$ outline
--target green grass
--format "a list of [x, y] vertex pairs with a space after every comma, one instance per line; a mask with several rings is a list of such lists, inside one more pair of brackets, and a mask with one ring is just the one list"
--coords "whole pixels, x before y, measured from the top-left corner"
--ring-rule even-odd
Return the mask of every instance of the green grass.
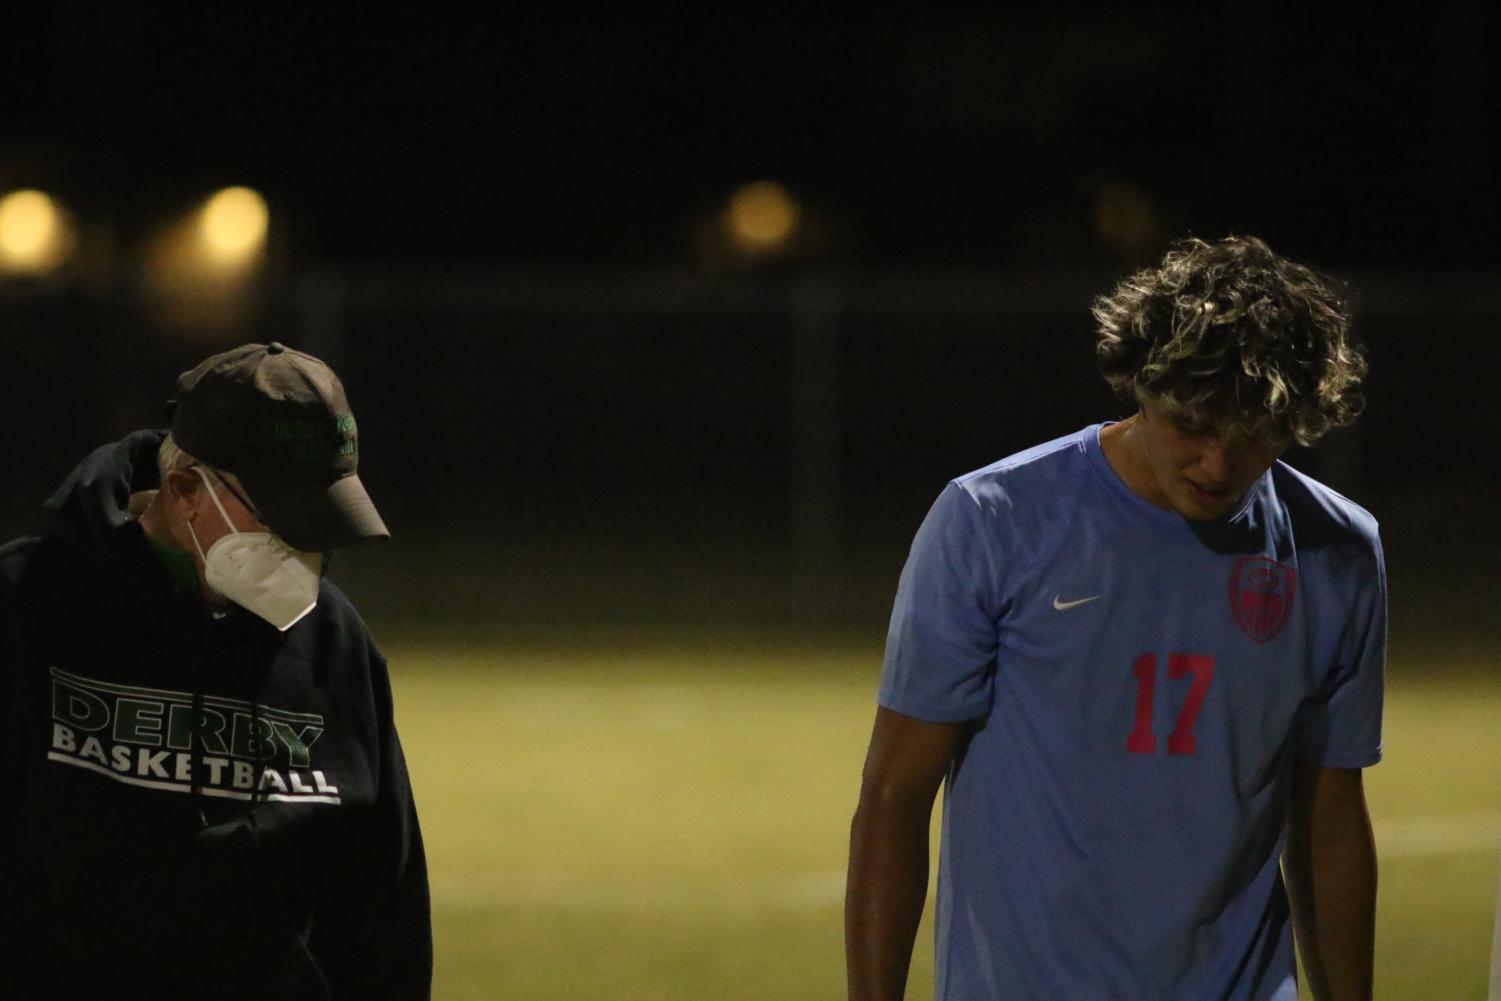
[[[1501, 683], [1494, 674], [1494, 658], [1430, 657], [1399, 652], [1392, 660], [1384, 732], [1384, 762], [1367, 772], [1367, 789], [1381, 857], [1375, 994], [1382, 998], [1446, 1001], [1480, 1001], [1486, 997], [1501, 837]], [[1429, 836], [1418, 826], [1419, 838], [1406, 837], [1417, 817], [1453, 817], [1452, 821]]]
[[[387, 643], [398, 697], [398, 715], [424, 825], [433, 887], [436, 952], [435, 997], [443, 1001], [478, 999], [797, 999], [843, 997], [841, 898], [849, 822], [871, 720], [879, 649], [870, 641], [817, 643], [747, 637], [725, 640], [605, 638], [523, 647], [444, 641]], [[1501, 683], [1486, 677], [1484, 657], [1465, 665], [1434, 648], [1394, 654], [1387, 708], [1386, 761], [1367, 775], [1382, 857], [1376, 995], [1391, 1000], [1479, 1001], [1485, 994], [1501, 822], [1496, 793], [1501, 784]], [[914, 960], [909, 998], [931, 996], [931, 930], [925, 921]]]

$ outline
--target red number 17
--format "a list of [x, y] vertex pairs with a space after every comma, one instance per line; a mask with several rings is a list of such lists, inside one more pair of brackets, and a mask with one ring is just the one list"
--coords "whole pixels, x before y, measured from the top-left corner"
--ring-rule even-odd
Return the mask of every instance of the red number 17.
[[[1178, 680], [1191, 673], [1193, 679], [1175, 727], [1168, 738], [1168, 753], [1191, 755], [1196, 754], [1196, 739], [1193, 729], [1213, 678], [1214, 656], [1173, 652], [1168, 659], [1169, 679]], [[1127, 750], [1132, 753], [1155, 754], [1157, 741], [1152, 729], [1158, 657], [1149, 652], [1136, 659], [1133, 670], [1138, 682], [1134, 727], [1127, 739]]]

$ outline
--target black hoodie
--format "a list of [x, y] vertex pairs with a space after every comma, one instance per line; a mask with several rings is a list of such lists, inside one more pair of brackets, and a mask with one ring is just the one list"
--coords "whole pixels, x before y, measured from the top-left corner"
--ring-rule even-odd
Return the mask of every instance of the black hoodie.
[[316, 609], [284, 634], [239, 608], [215, 617], [198, 595], [175, 585], [129, 510], [130, 494], [157, 487], [156, 451], [163, 433], [143, 430], [89, 455], [47, 505], [48, 529], [0, 548], [0, 991], [0, 998], [307, 999], [427, 999], [430, 993], [431, 937], [425, 859], [409, 782], [394, 724], [387, 666], [349, 600], [325, 579]]

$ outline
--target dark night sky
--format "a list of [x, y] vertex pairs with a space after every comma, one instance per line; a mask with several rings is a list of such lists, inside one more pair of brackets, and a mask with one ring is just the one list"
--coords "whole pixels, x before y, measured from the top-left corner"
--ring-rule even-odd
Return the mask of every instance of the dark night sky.
[[[338, 347], [370, 450], [368, 481], [399, 536], [413, 544], [494, 539], [495, 548], [547, 539], [651, 588], [675, 572], [626, 552], [620, 532], [670, 558], [762, 574], [805, 536], [849, 559], [892, 560], [870, 579], [880, 615], [911, 530], [946, 477], [1116, 411], [1088, 366], [1088, 295], [1180, 234], [1257, 233], [1283, 253], [1358, 277], [1374, 359], [1359, 496], [1388, 524], [1424, 524], [1423, 532], [1393, 532], [1393, 566], [1474, 551], [1497, 440], [1488, 392], [1501, 344], [1494, 335], [1501, 109], [1495, 14], [1443, 1], [1414, 12], [1278, 17], [1259, 5], [1225, 5], [1166, 16], [1116, 4], [1073, 5], [1065, 16], [915, 13], [902, 20], [774, 19], [770, 9], [678, 20], [529, 13], [502, 25], [458, 22], [420, 8], [376, 20], [329, 9], [33, 6], [0, 22], [0, 192], [28, 185], [53, 191], [100, 250], [56, 281], [6, 283], [0, 370], [35, 373], [3, 394], [22, 477], [0, 502], [1, 538], [17, 532], [82, 451], [157, 416], [171, 376], [236, 339], [326, 337]], [[272, 206], [271, 276], [260, 309], [231, 308], [220, 326], [166, 317], [167, 286], [145, 281], [158, 231], [227, 183], [259, 187]], [[808, 209], [807, 237], [791, 260], [743, 282], [695, 241], [737, 185], [763, 176], [782, 180]], [[846, 290], [816, 403], [797, 373], [805, 322], [780, 296], [803, 285], [802, 269], [829, 271], [807, 285]], [[792, 415], [801, 398], [830, 432], [826, 479], [806, 480]], [[1452, 508], [1439, 539], [1426, 518], [1430, 493]], [[664, 311], [599, 292], [619, 287], [670, 303]], [[92, 387], [86, 404], [58, 407], [57, 386]], [[301, 295], [331, 275], [347, 280], [330, 299]], [[589, 591], [572, 578], [558, 583], [560, 608]], [[464, 578], [430, 597], [434, 608], [455, 598]], [[1475, 432], [1437, 446], [1433, 428]], [[825, 499], [838, 531], [817, 530]]]
[[263, 8], [161, 13], [124, 8], [34, 13], [5, 32], [6, 92], [0, 186], [31, 184], [57, 191], [87, 219], [107, 219], [124, 240], [222, 183], [250, 183], [268, 194], [298, 259], [637, 265], [687, 262], [694, 222], [712, 214], [738, 183], [768, 175], [786, 182], [818, 221], [820, 238], [802, 252], [811, 264], [1089, 265], [1111, 257], [1094, 224], [1102, 190], [1142, 192], [1162, 234], [1249, 231], [1333, 265], [1426, 267], [1495, 263], [1498, 73], [1491, 59], [1495, 15], [1437, 3], [1418, 20], [1411, 12], [1289, 21], [1244, 4], [1170, 17], [1106, 4], [1060, 17], [930, 13], [901, 20], [774, 19], [771, 9], [678, 21], [536, 13], [507, 24], [440, 21], [423, 11], [378, 21], [341, 12]]

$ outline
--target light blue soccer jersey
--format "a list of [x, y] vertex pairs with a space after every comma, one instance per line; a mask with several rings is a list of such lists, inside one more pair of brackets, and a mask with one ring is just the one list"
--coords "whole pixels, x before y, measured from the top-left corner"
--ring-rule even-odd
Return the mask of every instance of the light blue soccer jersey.
[[1232, 517], [1199, 524], [1145, 502], [1121, 481], [1102, 454], [1098, 424], [954, 480], [937, 500], [916, 536], [895, 603], [878, 701], [890, 710], [928, 721], [978, 720], [967, 750], [949, 776], [945, 797], [936, 927], [936, 1001], [1296, 1001], [1294, 958], [1287, 904], [1279, 868], [1293, 757], [1346, 769], [1379, 761], [1386, 622], [1384, 566], [1374, 519], [1360, 507], [1279, 461], [1255, 484]]

